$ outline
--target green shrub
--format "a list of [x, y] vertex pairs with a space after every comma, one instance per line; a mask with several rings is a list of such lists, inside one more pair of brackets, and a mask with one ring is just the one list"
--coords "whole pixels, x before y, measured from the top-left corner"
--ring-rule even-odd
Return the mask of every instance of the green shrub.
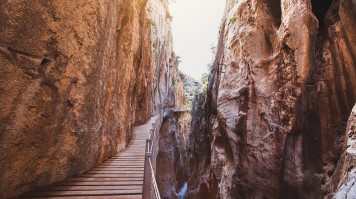
[[237, 19], [236, 15], [233, 15], [230, 19], [230, 23], [235, 23]]

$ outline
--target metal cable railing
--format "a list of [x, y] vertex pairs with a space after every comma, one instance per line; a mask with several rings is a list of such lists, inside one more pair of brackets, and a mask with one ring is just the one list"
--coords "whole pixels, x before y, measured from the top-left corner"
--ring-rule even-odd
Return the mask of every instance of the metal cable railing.
[[151, 159], [147, 159], [149, 160], [151, 175], [151, 187], [150, 198], [155, 199], [159, 199], [161, 198], [159, 192], [156, 180], [154, 173], [155, 175], [155, 173], [152, 166]]
[[151, 130], [150, 128], [150, 135], [149, 139], [146, 140], [145, 157], [144, 173], [143, 190], [143, 198], [146, 199], [161, 199], [158, 188], [155, 176], [156, 166], [156, 159], [158, 150], [158, 146], [159, 136], [158, 136], [162, 123], [163, 114], [159, 114], [155, 122], [151, 125], [153, 125]]

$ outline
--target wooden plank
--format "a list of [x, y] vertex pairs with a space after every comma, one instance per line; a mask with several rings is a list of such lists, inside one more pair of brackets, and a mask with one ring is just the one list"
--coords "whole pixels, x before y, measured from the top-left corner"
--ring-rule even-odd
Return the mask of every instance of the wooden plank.
[[107, 164], [102, 164], [101, 167], [108, 166], [114, 166], [121, 167], [119, 166], [126, 167], [138, 167], [142, 166], [143, 168], [144, 164], [145, 163], [109, 163]]
[[126, 154], [141, 155], [145, 155], [145, 149], [144, 147], [136, 149], [134, 148], [130, 148], [130, 146], [127, 147], [129, 147], [126, 151], [122, 152], [122, 154], [120, 155]]
[[122, 161], [123, 162], [127, 162], [127, 161], [135, 163], [136, 162], [143, 162], [145, 158], [141, 157], [143, 158], [137, 159], [114, 159], [103, 162], [102, 164], [107, 163], [114, 162], [118, 162]]
[[118, 160], [106, 161], [104, 165], [114, 163], [127, 164], [125, 163], [134, 164], [142, 164], [144, 163], [144, 159], [142, 160]]
[[61, 182], [54, 185], [55, 186], [101, 186], [112, 186], [129, 185], [138, 185], [142, 186], [143, 185], [143, 181], [99, 181], [101, 182], [92, 181], [94, 182], [86, 181], [83, 182], [81, 181], [77, 182]]
[[114, 182], [123, 181], [142, 181], [143, 179], [143, 177], [129, 178], [90, 178], [82, 177], [79, 177], [75, 178], [69, 178], [64, 181], [69, 182], [75, 182], [94, 181], [99, 182], [108, 181]]
[[115, 162], [124, 161], [122, 162], [129, 161], [140, 161], [144, 162], [145, 158], [141, 158], [139, 159], [118, 159], [107, 161], [110, 162]]
[[134, 165], [125, 165], [127, 166], [123, 165], [119, 166], [109, 165], [101, 165], [103, 166], [98, 166], [95, 168], [144, 168], [144, 165], [138, 165], [140, 166]]
[[104, 163], [100, 165], [105, 166], [139, 166], [144, 164], [144, 162], [111, 162], [113, 163], [107, 162], [109, 163]]
[[[106, 194], [105, 199], [142, 199], [142, 194], [137, 194], [133, 195], [107, 195]], [[101, 196], [72, 196], [68, 197], [68, 196], [64, 198], [71, 199], [103, 199], [103, 197]], [[36, 197], [34, 198], [43, 199], [63, 199], [63, 197], [57, 197], [53, 196], [51, 197]], [[26, 198], [28, 198], [27, 196]]]
[[145, 160], [145, 158], [141, 157], [143, 158], [136, 159], [138, 158], [134, 159], [129, 159], [131, 158], [127, 159], [123, 158], [119, 159], [112, 159], [105, 162], [113, 162], [126, 161], [137, 162], [141, 162]]
[[117, 162], [112, 162], [114, 163], [103, 164], [97, 167], [113, 166], [120, 167], [120, 166], [124, 168], [135, 167], [133, 168], [142, 167], [144, 166], [144, 162], [140, 163], [133, 163]]
[[[126, 148], [128, 149], [122, 152], [123, 153], [136, 152], [140, 152], [146, 148], [144, 147], [138, 147], [130, 146], [130, 145]], [[142, 155], [144, 155], [143, 153]]]
[[111, 161], [124, 160], [130, 161], [133, 160], [141, 160], [141, 161], [145, 159], [145, 157], [141, 156], [143, 157], [125, 157], [115, 158], [107, 160], [107, 161]]
[[128, 143], [129, 145], [132, 144], [139, 144], [141, 146], [145, 146], [146, 144], [146, 139], [141, 139], [139, 140], [133, 140], [132, 142]]
[[145, 146], [146, 145], [146, 141], [135, 141], [128, 144], [128, 146], [131, 146], [136, 145], [136, 147], [140, 147], [140, 148]]
[[142, 167], [143, 169], [144, 165], [143, 163], [139, 164], [124, 164], [114, 163], [116, 164], [112, 163], [114, 164], [107, 164], [98, 166], [98, 168], [102, 168], [106, 167], [111, 168], [115, 167], [118, 168], [138, 168]]
[[99, 171], [91, 170], [85, 173], [86, 174], [143, 174], [144, 172], [143, 168], [142, 170], [135, 170], [119, 171], [109, 171], [105, 170]]
[[113, 157], [109, 159], [108, 160], [120, 158], [132, 158], [130, 159], [139, 158], [144, 158], [145, 156], [145, 151], [143, 150], [142, 154], [140, 151], [139, 153], [135, 152], [136, 153], [130, 152], [123, 152], [120, 156], [114, 157]]
[[144, 167], [131, 167], [121, 168], [123, 167], [117, 168], [112, 168], [109, 167], [105, 168], [94, 168], [89, 171], [109, 171], [107, 172], [114, 171], [144, 171]]
[[99, 168], [108, 167], [111, 168], [109, 167], [124, 168], [132, 168], [130, 167], [135, 168], [139, 168], [144, 166], [143, 164], [141, 165], [100, 165], [95, 168]]
[[142, 194], [142, 189], [137, 189], [135, 190], [103, 190], [83, 191], [42, 191], [31, 193], [27, 196], [98, 196], [111, 195], [130, 194]]
[[119, 155], [121, 156], [114, 156], [110, 159], [121, 158], [125, 157], [124, 158], [130, 157], [128, 158], [130, 158], [145, 157], [145, 153], [139, 154], [129, 154], [124, 152]]
[[116, 186], [107, 186], [98, 185], [94, 186], [52, 186], [38, 189], [37, 191], [83, 191], [88, 190], [86, 191], [103, 190], [133, 190], [142, 189], [142, 185], [134, 185]]
[[126, 149], [128, 150], [128, 149], [132, 148], [141, 149], [145, 147], [145, 144], [131, 143], [129, 144], [128, 144]]
[[104, 165], [104, 163], [97, 166], [97, 167], [110, 166], [122, 166], [123, 168], [132, 166], [133, 167], [138, 167], [143, 165], [144, 163], [145, 162], [140, 162], [129, 164], [126, 162], [110, 162], [106, 163]]
[[141, 149], [129, 149], [121, 154], [124, 155], [126, 154], [129, 155], [145, 155], [145, 149], [143, 148]]
[[145, 150], [143, 149], [139, 151], [132, 150], [121, 153], [123, 154], [119, 157], [126, 156], [145, 156]]
[[102, 178], [138, 178], [143, 177], [143, 174], [83, 174], [79, 176], [82, 177], [86, 177], [93, 178], [91, 177]]
[[104, 162], [104, 163], [109, 162], [125, 161], [136, 162], [140, 162], [144, 161], [145, 158], [141, 157], [142, 158], [138, 158], [124, 159], [111, 159]]
[[113, 162], [108, 162], [104, 164], [100, 164], [104, 166], [119, 164], [120, 165], [133, 165], [131, 166], [138, 165], [143, 165], [144, 163], [144, 161], [138, 162], [140, 161], [135, 162], [129, 161], [111, 161]]
[[129, 157], [123, 157], [112, 159], [110, 160], [135, 160], [135, 159], [139, 160], [143, 160], [146, 158], [143, 156], [141, 157], [137, 157], [133, 158]]
[[133, 170], [134, 171], [87, 171], [86, 174], [112, 174], [116, 175], [123, 174], [143, 174], [144, 172], [144, 170], [137, 171]]

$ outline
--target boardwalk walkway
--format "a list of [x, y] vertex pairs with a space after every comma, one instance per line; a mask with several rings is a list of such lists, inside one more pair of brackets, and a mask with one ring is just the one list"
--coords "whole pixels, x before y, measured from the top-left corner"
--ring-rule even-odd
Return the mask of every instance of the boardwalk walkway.
[[45, 188], [39, 189], [24, 195], [22, 198], [62, 198], [85, 199], [114, 198], [118, 199], [133, 198], [142, 198], [144, 172], [145, 150], [146, 139], [150, 136], [150, 129], [152, 129], [152, 124], [156, 121], [157, 116], [150, 119], [146, 124], [139, 126], [133, 128], [133, 138], [126, 149], [120, 153], [92, 169], [82, 174], [75, 177], [69, 178], [61, 182]]

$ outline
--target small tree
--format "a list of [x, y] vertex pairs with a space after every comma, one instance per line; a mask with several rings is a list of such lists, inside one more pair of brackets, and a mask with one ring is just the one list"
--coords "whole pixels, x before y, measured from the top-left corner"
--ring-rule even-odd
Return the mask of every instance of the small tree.
[[201, 79], [202, 87], [204, 93], [207, 89], [209, 78], [209, 74], [207, 73], [203, 73]]

